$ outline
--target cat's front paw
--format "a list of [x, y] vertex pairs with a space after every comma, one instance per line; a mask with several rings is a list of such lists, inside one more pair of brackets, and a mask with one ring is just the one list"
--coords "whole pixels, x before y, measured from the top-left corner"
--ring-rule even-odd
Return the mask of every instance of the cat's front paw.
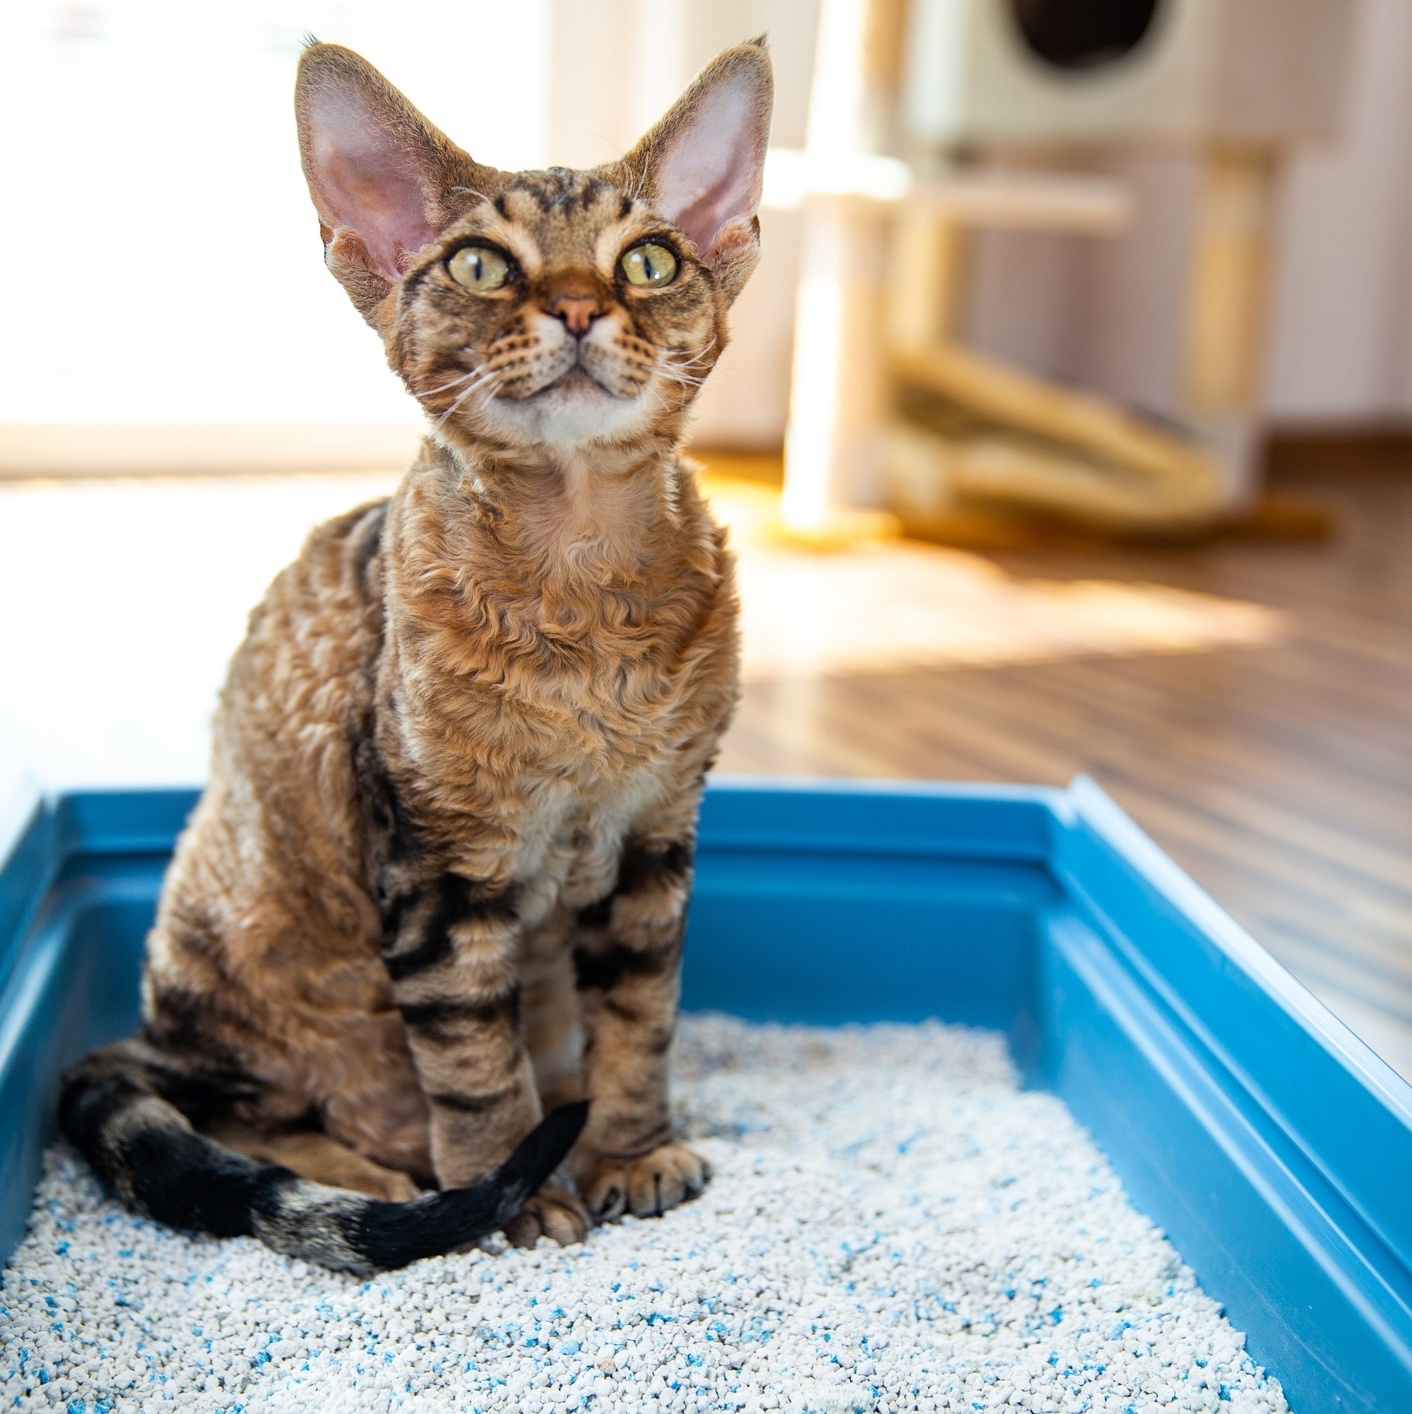
[[639, 1217], [659, 1216], [667, 1210], [699, 1195], [711, 1177], [710, 1164], [684, 1145], [672, 1143], [664, 1145], [638, 1158], [628, 1159], [605, 1157], [594, 1162], [579, 1180], [579, 1186], [590, 1211], [598, 1222], [613, 1221], [628, 1211]]
[[517, 1247], [532, 1248], [540, 1236], [548, 1236], [562, 1246], [581, 1241], [593, 1223], [589, 1213], [577, 1196], [554, 1182], [544, 1186], [504, 1228], [505, 1236]]

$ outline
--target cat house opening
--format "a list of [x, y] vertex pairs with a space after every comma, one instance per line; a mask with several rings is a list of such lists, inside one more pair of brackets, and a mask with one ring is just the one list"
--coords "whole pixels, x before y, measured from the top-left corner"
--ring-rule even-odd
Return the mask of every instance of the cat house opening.
[[1010, 11], [1028, 49], [1043, 62], [1064, 70], [1090, 70], [1121, 60], [1139, 46], [1150, 32], [1164, 0], [1011, 0]]

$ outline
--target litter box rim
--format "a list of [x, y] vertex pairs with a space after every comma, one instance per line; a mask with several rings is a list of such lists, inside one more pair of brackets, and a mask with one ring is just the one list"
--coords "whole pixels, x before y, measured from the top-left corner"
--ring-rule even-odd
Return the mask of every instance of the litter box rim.
[[[769, 871], [773, 860], [812, 858], [863, 878], [877, 863], [905, 858], [917, 869], [1013, 865], [1050, 881], [1050, 895], [1033, 904], [1035, 1032], [1021, 1062], [1029, 1081], [1055, 1090], [1104, 1149], [1137, 1205], [1163, 1227], [1299, 1411], [1358, 1410], [1373, 1414], [1412, 1408], [1412, 1088], [1299, 983], [1147, 837], [1093, 781], [1080, 776], [1068, 787], [806, 779], [714, 778], [702, 803], [699, 873], [728, 892], [732, 859]], [[190, 788], [31, 793], [0, 840], [0, 1252], [7, 1258], [23, 1230], [49, 1120], [58, 1057], [45, 1034], [78, 902], [101, 895], [133, 861], [164, 861], [199, 794]]]

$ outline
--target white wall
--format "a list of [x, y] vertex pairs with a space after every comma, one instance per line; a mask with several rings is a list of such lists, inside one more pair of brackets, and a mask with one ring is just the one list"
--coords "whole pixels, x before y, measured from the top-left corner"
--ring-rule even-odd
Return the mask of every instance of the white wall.
[[1412, 5], [1405, 0], [1366, 0], [1345, 138], [1337, 147], [1304, 153], [1289, 171], [1282, 202], [1282, 250], [1276, 281], [1268, 395], [1270, 415], [1287, 421], [1400, 419], [1412, 415], [1412, 129]]

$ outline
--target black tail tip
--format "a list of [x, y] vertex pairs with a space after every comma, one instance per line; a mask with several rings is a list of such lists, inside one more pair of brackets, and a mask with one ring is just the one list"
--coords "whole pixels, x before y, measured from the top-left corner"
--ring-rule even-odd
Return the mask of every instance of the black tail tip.
[[557, 1107], [545, 1118], [540, 1127], [545, 1137], [546, 1148], [551, 1144], [556, 1147], [563, 1146], [557, 1165], [577, 1141], [587, 1122], [591, 1101], [584, 1099], [563, 1104]]
[[506, 1184], [523, 1184], [528, 1192], [536, 1191], [565, 1158], [583, 1130], [589, 1111], [589, 1101], [583, 1100], [561, 1105], [544, 1118], [519, 1146], [499, 1172], [499, 1180]]
[[572, 1127], [573, 1135], [576, 1140], [586, 1123], [590, 1110], [591, 1102], [588, 1098], [562, 1104], [554, 1109], [547, 1118], [548, 1121]]
[[590, 1109], [587, 1100], [559, 1106], [537, 1125], [499, 1169], [466, 1187], [449, 1189], [404, 1203], [370, 1200], [360, 1205], [350, 1243], [371, 1270], [394, 1269], [423, 1257], [438, 1255], [503, 1226], [553, 1174], [581, 1134]]

